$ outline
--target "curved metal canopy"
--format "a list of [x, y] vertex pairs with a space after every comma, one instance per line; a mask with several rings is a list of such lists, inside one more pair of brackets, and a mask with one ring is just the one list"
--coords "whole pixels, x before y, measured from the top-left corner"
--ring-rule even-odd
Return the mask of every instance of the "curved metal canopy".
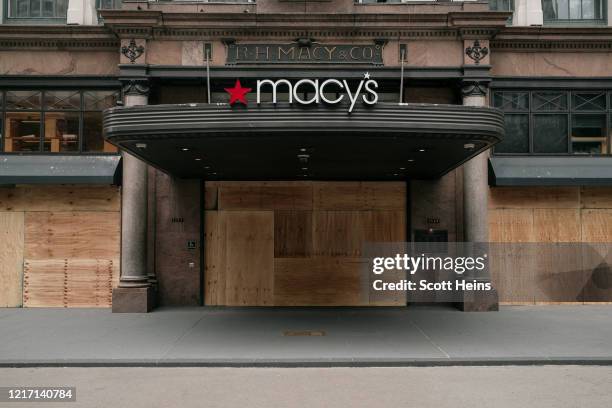
[[107, 140], [153, 165], [176, 176], [231, 180], [285, 180], [308, 179], [343, 180], [387, 180], [407, 178], [436, 178], [500, 141], [504, 132], [503, 112], [492, 108], [449, 105], [380, 103], [373, 107], [356, 107], [350, 115], [346, 105], [293, 106], [286, 104], [268, 104], [255, 107], [198, 104], [154, 105], [111, 108], [104, 113], [104, 130]]

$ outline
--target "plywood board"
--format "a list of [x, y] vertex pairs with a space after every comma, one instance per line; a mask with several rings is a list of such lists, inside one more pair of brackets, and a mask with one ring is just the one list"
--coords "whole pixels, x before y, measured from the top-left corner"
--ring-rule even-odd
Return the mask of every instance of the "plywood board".
[[589, 208], [612, 209], [612, 187], [581, 187], [581, 208]]
[[560, 242], [581, 242], [580, 213], [580, 209], [534, 209], [533, 216], [534, 230], [534, 240], [538, 242], [545, 242], [549, 243]]
[[87, 260], [68, 260], [68, 278], [66, 288], [66, 299], [67, 307], [110, 307], [112, 303], [112, 289], [115, 278], [118, 274], [118, 260]]
[[27, 212], [25, 218], [25, 259], [59, 259], [72, 258], [95, 259], [111, 259], [119, 257], [120, 224], [119, 213], [113, 212]]
[[[368, 262], [364, 269], [366, 285], [368, 285], [367, 289], [369, 300], [368, 304], [371, 306], [405, 306], [407, 301], [407, 293], [403, 290], [375, 290], [374, 285], [375, 281], [379, 280], [383, 283], [399, 283], [401, 280], [408, 279], [407, 272], [402, 269], [387, 269], [381, 274], [374, 274], [372, 270], [373, 266], [372, 259], [368, 259]], [[386, 244], [380, 247], [375, 250], [376, 256], [393, 257], [397, 254], [405, 253], [407, 249], [405, 243], [398, 242], [393, 245]], [[414, 280], [414, 274], [409, 279]]]
[[489, 189], [489, 209], [512, 208], [518, 209], [539, 208], [580, 208], [580, 187], [493, 187]]
[[300, 184], [279, 182], [253, 183], [220, 183], [218, 191], [218, 206], [219, 210], [308, 210], [312, 209], [312, 184], [308, 182], [304, 182]]
[[497, 209], [495, 210], [489, 210], [489, 238], [490, 242], [534, 242], [535, 238], [533, 219], [533, 210], [529, 209]]
[[118, 186], [91, 186], [57, 185], [43, 186], [38, 185], [34, 186], [0, 187], [0, 211], [120, 211], [120, 191]]
[[312, 251], [312, 211], [288, 211], [282, 210], [274, 212], [274, 238], [275, 252], [274, 256], [278, 258], [297, 257], [307, 257], [311, 255]]
[[330, 257], [314, 257], [306, 259], [286, 258], [275, 258], [274, 283], [274, 304], [280, 306], [353, 306], [368, 305], [368, 292], [363, 280], [366, 276], [363, 268], [367, 266], [366, 262], [358, 258]]
[[315, 210], [406, 210], [406, 186], [405, 182], [317, 182], [313, 184], [313, 204]]
[[534, 289], [535, 281], [535, 267], [534, 262], [537, 255], [536, 248], [532, 243], [494, 243], [489, 246], [491, 280], [498, 293], [500, 302], [527, 304], [535, 304], [535, 293]]
[[112, 289], [117, 284], [119, 272], [119, 259], [41, 259], [33, 260], [25, 259], [24, 264], [24, 285], [23, 302], [25, 307], [111, 307]]
[[21, 306], [22, 300], [22, 283], [23, 261], [24, 229], [24, 213], [20, 212], [0, 212], [0, 307], [16, 307]]
[[205, 185], [204, 204], [205, 210], [214, 210], [218, 209], [218, 190], [220, 182], [210, 181], [205, 181]]
[[591, 243], [587, 245], [583, 245], [582, 256], [582, 266], [585, 273], [585, 282], [582, 297], [585, 303], [600, 302], [612, 302], [612, 244], [608, 243]]
[[535, 249], [533, 266], [534, 270], [534, 281], [533, 288], [536, 302], [583, 302], [583, 288], [588, 278], [582, 263], [583, 245], [568, 243], [546, 243], [544, 244], [535, 244]]
[[204, 296], [206, 305], [225, 305], [226, 281], [226, 232], [224, 212], [212, 211], [205, 211], [205, 292]]
[[31, 260], [25, 259], [24, 265], [23, 303], [24, 307], [67, 307], [67, 299], [65, 289], [67, 285], [67, 260], [58, 259], [52, 260]]
[[269, 306], [273, 305], [274, 263], [274, 215], [272, 211], [224, 211], [226, 227], [225, 241], [226, 251], [226, 293], [225, 304], [235, 306], [245, 305]]
[[364, 216], [365, 212], [359, 211], [315, 211], [313, 214], [313, 254], [320, 256], [330, 256], [359, 257], [362, 255], [363, 245], [366, 237], [364, 227]]
[[[206, 304], [242, 306], [251, 305], [401, 305], [405, 304], [405, 297], [402, 293], [382, 299], [371, 299], [367, 260], [360, 258], [365, 242], [396, 242], [405, 240], [406, 228], [405, 183], [267, 182], [218, 182], [218, 211], [206, 211], [206, 285], [205, 294]], [[312, 184], [317, 184], [320, 207], [313, 210]], [[344, 190], [340, 195], [328, 201], [326, 195], [336, 193], [339, 188]], [[389, 274], [388, 279], [399, 278]]]
[[365, 242], [374, 242], [378, 243], [389, 242], [402, 242], [406, 241], [406, 211], [367, 211], [361, 213], [362, 225]]
[[612, 209], [584, 209], [581, 211], [582, 227], [582, 242], [593, 242], [612, 243]]

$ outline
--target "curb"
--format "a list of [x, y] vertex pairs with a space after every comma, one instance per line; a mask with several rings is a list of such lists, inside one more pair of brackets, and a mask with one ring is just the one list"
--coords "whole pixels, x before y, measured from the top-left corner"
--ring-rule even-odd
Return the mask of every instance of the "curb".
[[202, 360], [168, 360], [164, 361], [146, 360], [61, 360], [19, 361], [0, 361], [0, 368], [62, 367], [195, 367], [272, 368], [320, 368], [377, 367], [416, 367], [489, 366], [534, 366], [557, 365], [606, 366], [612, 366], [612, 358], [575, 357], [566, 357], [552, 358], [485, 358], [463, 359], [434, 359], [354, 360], [276, 360], [262, 359]]

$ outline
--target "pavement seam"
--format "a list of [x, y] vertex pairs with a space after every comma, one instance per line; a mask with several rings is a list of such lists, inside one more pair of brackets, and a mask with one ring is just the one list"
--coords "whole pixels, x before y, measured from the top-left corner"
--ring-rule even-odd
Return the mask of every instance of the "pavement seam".
[[451, 359], [451, 356], [434, 341], [432, 340], [430, 336], [428, 336], [426, 332], [419, 327], [414, 321], [410, 319], [410, 322], [428, 341], [444, 355], [446, 359]]
[[193, 331], [194, 328], [203, 320], [206, 315], [204, 312], [199, 319], [194, 322], [183, 334], [176, 339], [169, 345], [165, 351], [160, 357], [160, 358], [155, 360], [156, 364], [158, 364], [164, 360], [164, 359], [168, 354], [175, 346], [178, 342], [179, 342], [186, 336]]

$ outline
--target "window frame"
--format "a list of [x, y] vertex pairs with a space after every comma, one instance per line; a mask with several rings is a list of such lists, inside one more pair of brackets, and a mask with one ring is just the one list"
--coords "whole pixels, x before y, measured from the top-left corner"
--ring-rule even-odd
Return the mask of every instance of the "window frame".
[[14, 17], [10, 16], [10, 0], [3, 0], [2, 11], [3, 18], [2, 19], [3, 23], [18, 24], [26, 24], [24, 25], [33, 24], [67, 24], [67, 15], [69, 4], [67, 4], [66, 9], [66, 16], [60, 17], [34, 17], [30, 16], [26, 17]]
[[[576, 25], [578, 26], [583, 25], [593, 25], [591, 26], [607, 25], [608, 19], [608, 0], [602, 0], [602, 17], [600, 18], [587, 19], [583, 18], [578, 19], [568, 18], [561, 19], [557, 18], [553, 19], [547, 19], [544, 13], [544, 7], [541, 0], [540, 2], [543, 14], [543, 25], [570, 25], [568, 26]], [[585, 0], [580, 0], [580, 4], [581, 14], [583, 14], [583, 4]], [[570, 14], [570, 4], [569, 0], [568, 1], [568, 17]]]
[[[565, 89], [545, 88], [539, 89], [509, 88], [502, 89], [493, 89], [491, 93], [490, 106], [494, 107], [501, 110], [506, 114], [511, 115], [526, 115], [528, 118], [528, 152], [498, 152], [494, 145], [492, 152], [494, 156], [560, 156], [583, 157], [604, 157], [612, 155], [612, 90], [608, 89], [599, 90], [587, 89]], [[566, 136], [567, 148], [566, 152], [548, 153], [534, 152], [534, 117], [543, 114], [553, 114], [566, 115], [567, 129]], [[574, 121], [573, 116], [578, 115], [594, 115], [596, 114], [605, 116], [605, 127], [604, 131], [606, 140], [606, 151], [603, 153], [574, 153], [572, 143], [572, 134]], [[529, 96], [529, 105], [527, 109], [519, 110], [505, 110], [495, 106], [495, 95], [506, 93], [527, 93]], [[567, 105], [565, 109], [561, 110], [537, 110], [534, 106], [534, 94], [539, 93], [552, 93], [565, 94]], [[605, 99], [605, 107], [601, 110], [575, 110], [573, 100], [574, 94], [603, 94]]]
[[[118, 88], [97, 87], [79, 88], [59, 88], [6, 88], [0, 89], [0, 114], [2, 129], [0, 129], [0, 154], [7, 155], [63, 155], [115, 155], [119, 152], [89, 151], [83, 151], [84, 137], [84, 120], [85, 113], [94, 112], [103, 112], [98, 110], [85, 109], [85, 92], [109, 92], [117, 94], [118, 101], [123, 99], [122, 89]], [[5, 152], [6, 134], [6, 123], [7, 113], [12, 113], [17, 111], [13, 109], [7, 109], [6, 98], [6, 92], [25, 91], [40, 92], [41, 104], [40, 109], [22, 110], [35, 113], [40, 114], [39, 146], [37, 151], [15, 151]], [[49, 112], [58, 112], [77, 113], [79, 116], [78, 147], [78, 151], [63, 151], [53, 152], [44, 150], [45, 130], [45, 114]], [[78, 109], [69, 109], [65, 110], [51, 109], [47, 108], [45, 102], [45, 96], [47, 92], [63, 92], [61, 91], [74, 92], [79, 92], [79, 105]]]

